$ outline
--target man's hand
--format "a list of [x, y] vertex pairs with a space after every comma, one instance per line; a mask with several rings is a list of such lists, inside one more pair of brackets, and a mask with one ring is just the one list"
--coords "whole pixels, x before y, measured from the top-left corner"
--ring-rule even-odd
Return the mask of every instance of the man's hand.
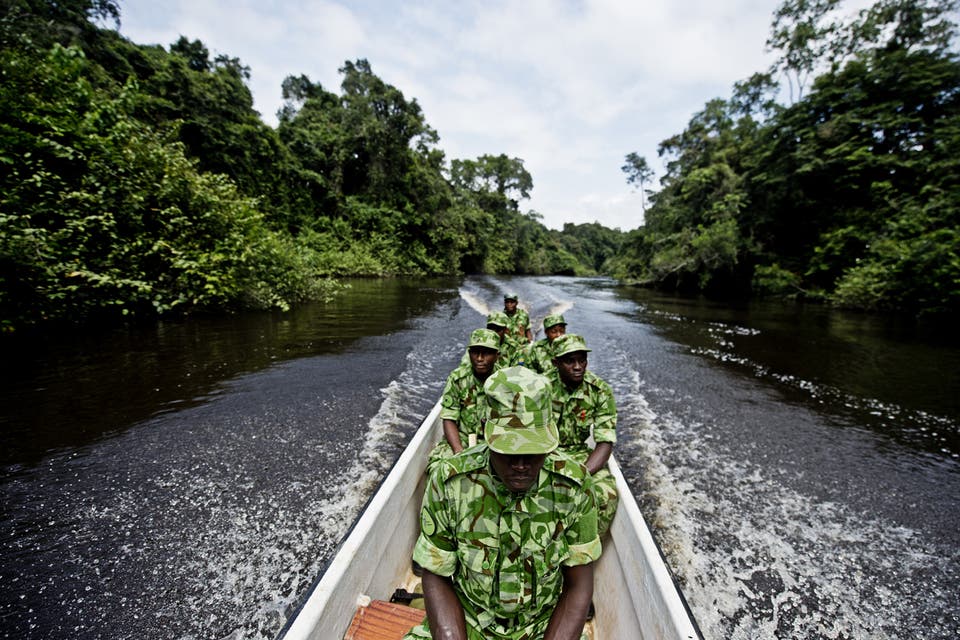
[[613, 448], [613, 444], [609, 442], [602, 442], [597, 444], [595, 448], [588, 458], [585, 464], [590, 474], [593, 475], [598, 471], [605, 467], [612, 453]]

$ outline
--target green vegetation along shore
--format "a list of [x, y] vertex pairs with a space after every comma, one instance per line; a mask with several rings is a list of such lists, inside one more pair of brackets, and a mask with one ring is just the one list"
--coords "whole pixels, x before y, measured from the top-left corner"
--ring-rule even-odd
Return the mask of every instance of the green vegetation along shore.
[[276, 129], [260, 120], [246, 84], [250, 71], [238, 58], [211, 56], [204, 43], [181, 38], [167, 48], [134, 44], [104, 25], [121, 17], [115, 0], [12, 0], [0, 18], [0, 327], [6, 331], [40, 323], [289, 306], [336, 294], [338, 277], [474, 273], [606, 275], [650, 286], [722, 296], [774, 295], [817, 300], [859, 308], [954, 314], [960, 310], [960, 170], [960, 64], [954, 51], [956, 1], [882, 0], [844, 23], [835, 21], [837, 0], [785, 1], [774, 16], [769, 46], [780, 55], [774, 67], [736, 85], [731, 98], [710, 100], [683, 132], [660, 143], [668, 168], [655, 191], [647, 160], [631, 152], [624, 167], [628, 180], [651, 198], [640, 228], [624, 232], [594, 223], [546, 229], [538, 212], [520, 210], [534, 186], [522, 159], [503, 154], [448, 160], [417, 102], [377, 76], [368, 60], [345, 61], [337, 94], [302, 76], [289, 76], [282, 85], [284, 104]]

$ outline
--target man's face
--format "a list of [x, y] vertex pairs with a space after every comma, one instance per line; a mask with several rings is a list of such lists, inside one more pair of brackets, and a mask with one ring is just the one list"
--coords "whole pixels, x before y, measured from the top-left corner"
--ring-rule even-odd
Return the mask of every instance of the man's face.
[[582, 381], [587, 368], [588, 360], [586, 351], [575, 351], [559, 357], [554, 360], [557, 367], [559, 376], [562, 382], [566, 385], [572, 387], [578, 386]]
[[509, 315], [513, 315], [516, 310], [518, 305], [518, 301], [514, 300], [506, 300], [504, 303], [504, 308], [505, 312]]
[[475, 346], [469, 348], [469, 355], [474, 375], [480, 379], [484, 379], [489, 376], [498, 357], [498, 351], [485, 347]]
[[524, 455], [502, 454], [491, 450], [490, 455], [491, 464], [495, 473], [509, 490], [514, 493], [522, 493], [528, 490], [536, 481], [546, 458], [546, 454]]
[[545, 334], [549, 342], [553, 342], [557, 338], [565, 334], [565, 324], [557, 324], [545, 330]]
[[501, 339], [501, 341], [507, 329], [498, 325], [488, 324], [486, 328], [495, 332], [496, 332]]

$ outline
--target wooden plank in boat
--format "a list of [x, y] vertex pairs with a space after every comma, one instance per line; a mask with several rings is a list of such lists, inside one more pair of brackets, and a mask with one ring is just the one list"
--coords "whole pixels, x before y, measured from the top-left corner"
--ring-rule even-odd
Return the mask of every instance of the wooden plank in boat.
[[424, 610], [380, 600], [373, 600], [369, 605], [359, 607], [345, 635], [343, 640], [400, 640], [406, 632], [422, 621], [425, 615]]

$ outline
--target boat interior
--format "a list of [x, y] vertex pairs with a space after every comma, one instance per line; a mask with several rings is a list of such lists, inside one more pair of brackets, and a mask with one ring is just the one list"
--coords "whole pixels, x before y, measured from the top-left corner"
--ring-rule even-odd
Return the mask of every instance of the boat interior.
[[[358, 598], [357, 609], [343, 640], [400, 640], [407, 631], [422, 621], [425, 615], [420, 578], [414, 574], [413, 570], [408, 570], [404, 580], [397, 587], [390, 601], [380, 600], [373, 600], [366, 596]], [[599, 640], [594, 633], [594, 626], [592, 621], [586, 624], [583, 634], [587, 640]]]

